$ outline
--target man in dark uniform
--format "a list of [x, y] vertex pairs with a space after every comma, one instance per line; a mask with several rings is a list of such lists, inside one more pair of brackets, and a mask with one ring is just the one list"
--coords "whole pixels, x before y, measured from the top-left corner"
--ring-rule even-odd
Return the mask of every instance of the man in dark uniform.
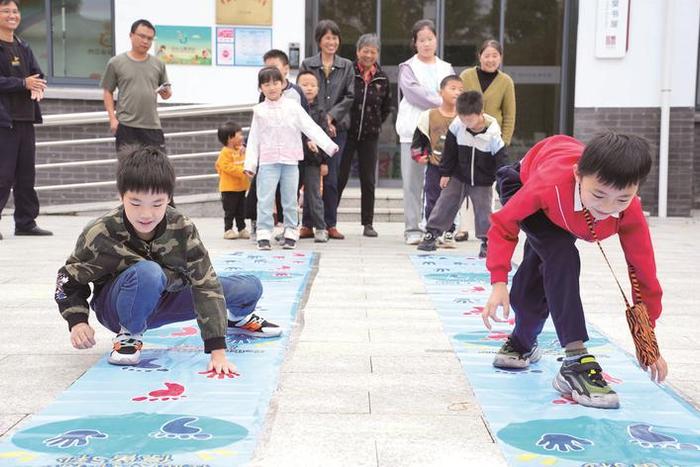
[[35, 221], [39, 213], [39, 202], [35, 187], [35, 142], [34, 123], [42, 123], [40, 108], [38, 102], [43, 98], [46, 82], [29, 45], [18, 38], [14, 34], [20, 23], [19, 0], [0, 0], [0, 214], [5, 206], [12, 189], [14, 200], [15, 235], [29, 235], [36, 236], [53, 235], [50, 231], [39, 228]]

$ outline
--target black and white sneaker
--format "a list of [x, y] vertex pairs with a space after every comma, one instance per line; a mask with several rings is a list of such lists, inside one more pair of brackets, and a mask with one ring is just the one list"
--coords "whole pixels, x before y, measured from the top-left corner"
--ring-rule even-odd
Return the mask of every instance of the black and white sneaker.
[[437, 241], [436, 237], [430, 232], [426, 232], [423, 238], [418, 245], [416, 249], [423, 251], [435, 251], [437, 248], [437, 244], [436, 246]]
[[119, 333], [113, 340], [113, 349], [108, 358], [108, 363], [115, 365], [137, 365], [140, 361], [140, 355], [143, 344], [140, 335], [132, 335], [128, 333]]
[[296, 240], [289, 238], [285, 238], [284, 241], [283, 245], [283, 249], [295, 249], [296, 247]]
[[493, 366], [499, 368], [523, 369], [528, 367], [532, 363], [539, 361], [542, 355], [542, 353], [536, 342], [535, 343], [529, 352], [522, 353], [516, 349], [510, 336], [509, 337], [494, 357]]
[[481, 247], [480, 245], [480, 250], [478, 256], [480, 258], [485, 258], [487, 257], [488, 245], [486, 240], [482, 240]]
[[607, 383], [603, 375], [603, 371], [593, 355], [586, 354], [573, 361], [564, 361], [560, 370], [553, 382], [553, 387], [562, 394], [570, 397], [582, 406], [606, 409], [617, 409], [620, 405], [619, 396]]
[[253, 313], [251, 313], [242, 319], [236, 322], [228, 320], [228, 328], [232, 330], [232, 332], [239, 334], [243, 334], [256, 337], [277, 337], [281, 335], [282, 329], [278, 326]]
[[260, 250], [271, 250], [271, 244], [269, 240], [258, 240], [257, 243], [257, 249]]

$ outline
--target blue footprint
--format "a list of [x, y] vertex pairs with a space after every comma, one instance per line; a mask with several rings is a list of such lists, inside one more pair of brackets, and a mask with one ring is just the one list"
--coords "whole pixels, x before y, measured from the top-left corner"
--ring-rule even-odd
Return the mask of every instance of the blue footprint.
[[158, 432], [154, 432], [149, 434], [150, 437], [158, 439], [165, 438], [169, 439], [190, 440], [207, 440], [212, 438], [212, 435], [208, 433], [203, 433], [201, 428], [189, 425], [199, 420], [199, 417], [180, 417], [164, 424]]

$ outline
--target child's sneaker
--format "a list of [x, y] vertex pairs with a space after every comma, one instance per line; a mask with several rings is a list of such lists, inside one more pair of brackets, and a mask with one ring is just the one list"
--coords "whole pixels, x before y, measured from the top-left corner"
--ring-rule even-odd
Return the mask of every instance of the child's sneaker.
[[416, 249], [423, 251], [435, 251], [437, 248], [436, 244], [437, 240], [435, 236], [432, 233], [428, 232], [423, 236], [423, 238], [418, 245]]
[[228, 327], [236, 333], [257, 337], [276, 337], [282, 334], [282, 329], [278, 326], [253, 313], [252, 313], [237, 322], [228, 320]]
[[507, 340], [499, 350], [494, 359], [493, 366], [499, 368], [509, 368], [522, 369], [526, 368], [532, 363], [539, 361], [541, 357], [541, 351], [536, 342], [533, 347], [529, 352], [521, 353], [515, 349], [510, 335]]
[[440, 243], [440, 247], [448, 249], [452, 249], [456, 248], [456, 244], [454, 238], [454, 236], [452, 232], [446, 232], [439, 238], [441, 239]]
[[224, 234], [223, 238], [226, 239], [231, 240], [239, 238], [239, 233], [231, 229], [228, 229]]
[[482, 242], [478, 256], [480, 258], [486, 258], [487, 256], [487, 243], [484, 239]]
[[271, 244], [269, 240], [264, 240], [262, 239], [257, 241], [257, 249], [260, 250], [271, 250]]
[[244, 228], [244, 229], [238, 231], [238, 238], [243, 239], [248, 239], [250, 238], [250, 234], [247, 229]]
[[563, 363], [553, 382], [553, 387], [563, 395], [569, 396], [579, 404], [586, 407], [615, 409], [619, 408], [619, 398], [616, 392], [612, 390], [605, 380], [600, 366], [592, 355], [586, 354], [575, 360]]
[[290, 238], [286, 238], [284, 239], [283, 248], [286, 249], [295, 249], [296, 247], [296, 240]]
[[128, 333], [119, 333], [113, 340], [113, 349], [108, 358], [108, 363], [116, 365], [137, 365], [140, 361], [140, 354], [143, 345], [139, 335], [133, 336]]
[[314, 235], [314, 242], [319, 243], [327, 243], [329, 239], [328, 233], [326, 229], [320, 230], [322, 229], [317, 229]]

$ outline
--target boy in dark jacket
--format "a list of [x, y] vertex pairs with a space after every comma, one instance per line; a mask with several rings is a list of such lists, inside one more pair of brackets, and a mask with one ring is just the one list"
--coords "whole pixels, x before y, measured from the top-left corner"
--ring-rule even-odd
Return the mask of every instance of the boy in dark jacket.
[[364, 34], [357, 41], [357, 60], [353, 63], [354, 77], [354, 99], [351, 109], [351, 122], [347, 141], [342, 158], [339, 174], [339, 203], [349, 177], [353, 160], [356, 154], [358, 155], [361, 190], [361, 222], [363, 226], [363, 236], [376, 237], [377, 233], [372, 227], [374, 211], [378, 138], [381, 132], [382, 125], [393, 110], [389, 80], [377, 62], [380, 46], [378, 37], [374, 34]]
[[122, 204], [87, 225], [78, 239], [75, 249], [58, 273], [55, 296], [62, 317], [68, 322], [72, 345], [79, 350], [95, 346], [94, 329], [88, 323], [90, 282], [93, 286], [91, 305], [100, 323], [117, 334], [108, 362], [117, 365], [138, 365], [140, 358], [143, 332], [167, 324], [197, 318], [206, 353], [212, 353], [208, 371], [231, 374], [236, 371], [236, 366], [226, 360], [226, 330], [261, 337], [273, 337], [281, 335], [281, 329], [255, 314], [254, 310], [262, 292], [262, 285], [255, 276], [217, 277], [194, 224], [177, 210], [169, 206], [175, 182], [174, 170], [165, 154], [155, 147], [145, 147], [120, 155], [117, 172], [117, 186]]
[[418, 246], [419, 250], [432, 251], [436, 249], [437, 237], [451, 226], [465, 197], [470, 196], [474, 208], [476, 236], [482, 240], [479, 257], [485, 258], [487, 253], [487, 234], [491, 209], [492, 187], [497, 169], [505, 164], [507, 158], [500, 128], [495, 118], [483, 113], [483, 98], [479, 92], [471, 91], [461, 94], [457, 100], [457, 111], [458, 117], [450, 126], [446, 138], [443, 156], [439, 167], [441, 193], [428, 221], [424, 238]]
[[[314, 240], [319, 243], [326, 243], [329, 237], [324, 218], [324, 208], [321, 190], [321, 177], [328, 173], [328, 161], [329, 157], [310, 140], [304, 136], [304, 159], [300, 165], [300, 179], [304, 186], [304, 201], [301, 231], [305, 233], [304, 237], [308, 238], [315, 227]], [[328, 133], [326, 111], [322, 108], [317, 99], [319, 88], [317, 77], [312, 71], [301, 71], [297, 77], [297, 84], [301, 88], [308, 103], [308, 113], [315, 122]]]

